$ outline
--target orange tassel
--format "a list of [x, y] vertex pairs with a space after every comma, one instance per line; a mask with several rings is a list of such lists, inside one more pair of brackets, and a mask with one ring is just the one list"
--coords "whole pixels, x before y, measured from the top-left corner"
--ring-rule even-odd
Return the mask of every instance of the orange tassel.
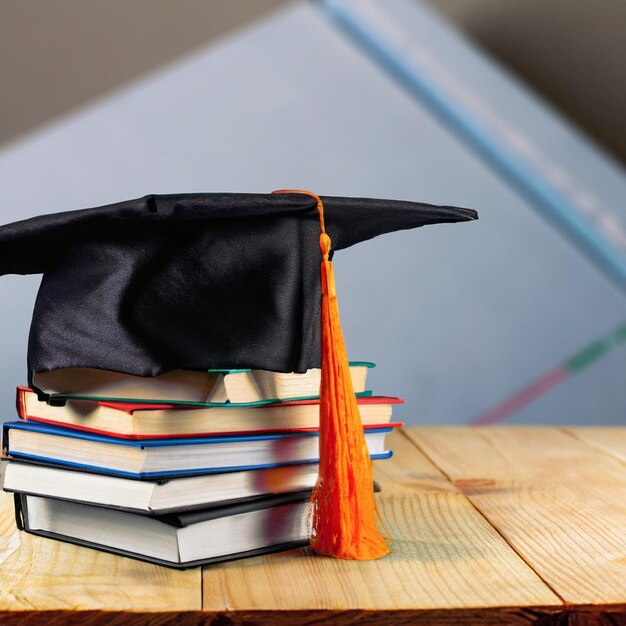
[[318, 479], [311, 498], [312, 522], [311, 548], [316, 552], [339, 558], [357, 560], [370, 560], [380, 558], [388, 554], [389, 550], [376, 524], [376, 506], [374, 497], [372, 467], [350, 374], [348, 359], [340, 322], [332, 263], [329, 259], [331, 241], [325, 230], [323, 204], [319, 196], [309, 191], [297, 190], [281, 190], [273, 193], [299, 193], [309, 195], [316, 199], [321, 228], [320, 243], [323, 257], [321, 268], [322, 302], [322, 357], [320, 399], [320, 459]]

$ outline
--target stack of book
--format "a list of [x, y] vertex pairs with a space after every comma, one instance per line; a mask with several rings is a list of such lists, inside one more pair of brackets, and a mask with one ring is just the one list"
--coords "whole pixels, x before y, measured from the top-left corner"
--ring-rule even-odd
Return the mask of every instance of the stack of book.
[[[309, 498], [317, 477], [320, 370], [310, 370], [303, 374], [283, 374], [258, 370], [174, 371], [150, 379], [94, 369], [66, 369], [34, 374], [33, 383], [46, 397], [46, 401], [29, 388], [17, 388], [17, 407], [20, 420], [4, 425], [4, 490], [14, 492], [18, 525], [28, 532], [170, 566], [184, 567], [266, 553], [309, 544]], [[365, 387], [370, 363], [356, 362], [350, 368], [371, 459], [385, 459], [392, 455], [385, 447], [385, 435], [400, 424], [391, 422], [393, 405], [403, 402], [399, 398], [374, 396]]]

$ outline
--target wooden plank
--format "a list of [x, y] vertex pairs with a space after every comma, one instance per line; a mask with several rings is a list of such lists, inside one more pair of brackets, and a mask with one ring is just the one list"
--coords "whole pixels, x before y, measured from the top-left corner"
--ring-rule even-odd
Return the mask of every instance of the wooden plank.
[[28, 534], [16, 529], [11, 495], [0, 492], [0, 611], [58, 610], [65, 611], [101, 610], [106, 611], [177, 611], [199, 610], [201, 606], [201, 573], [199, 568], [185, 571], [178, 571]]
[[[469, 607], [499, 607], [547, 605], [560, 606], [560, 601], [524, 563], [460, 492], [399, 432], [390, 437], [389, 446], [395, 453], [393, 459], [376, 464], [375, 476], [384, 490], [377, 501], [394, 540], [391, 555], [376, 562], [347, 562], [313, 555], [306, 549], [204, 568], [203, 589], [203, 609], [210, 612], [222, 611], [289, 610], [310, 617], [310, 611], [322, 613], [329, 611], [375, 611], [380, 618], [381, 612], [408, 610], [414, 618], [416, 610], [442, 612]], [[296, 624], [296, 613], [289, 613], [284, 623]]]
[[386, 439], [386, 446], [394, 452], [391, 459], [374, 463], [374, 478], [381, 488], [381, 493], [385, 495], [414, 495], [418, 494], [449, 495], [458, 496], [461, 492], [447, 478], [414, 444], [402, 430], [389, 434]]
[[[0, 611], [0, 625], [5, 626], [207, 626], [213, 622], [206, 622], [206, 615], [196, 612], [140, 612], [105, 610], [101, 611], [89, 610], [39, 610], [32, 608], [20, 611], [8, 612]], [[218, 624], [224, 623], [231, 626], [234, 622], [214, 622]], [[251, 626], [250, 621], [245, 626]]]
[[407, 433], [465, 494], [535, 571], [569, 604], [626, 604], [626, 473], [622, 464], [607, 455], [601, 454], [564, 432], [553, 428], [412, 428]]
[[616, 428], [612, 427], [602, 428], [596, 428], [589, 427], [585, 428], [568, 428], [563, 430], [584, 442], [616, 458], [626, 464], [626, 428]]
[[579, 607], [488, 607], [445, 610], [424, 610], [372, 611], [358, 610], [338, 611], [320, 610], [298, 611], [279, 611], [195, 612], [165, 613], [80, 611], [29, 611], [8, 613], [0, 611], [0, 625], [5, 626], [245, 626], [323, 626], [477, 626], [594, 626], [623, 626], [626, 606], [594, 606]]

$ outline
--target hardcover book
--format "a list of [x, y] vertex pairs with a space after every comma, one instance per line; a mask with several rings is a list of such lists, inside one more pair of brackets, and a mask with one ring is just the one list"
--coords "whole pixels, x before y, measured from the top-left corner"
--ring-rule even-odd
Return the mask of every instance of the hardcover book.
[[263, 500], [210, 509], [156, 517], [148, 517], [127, 512], [23, 494], [15, 494], [16, 517], [19, 529], [30, 533], [175, 568], [182, 568], [259, 555], [307, 545], [309, 541], [309, 492], [301, 492], [281, 495]]
[[[207, 408], [162, 404], [138, 404], [130, 402], [110, 402], [68, 399], [63, 406], [55, 406], [39, 400], [35, 392], [21, 386], [17, 391], [17, 405], [19, 417], [24, 420], [39, 422], [111, 436], [131, 439], [179, 437], [280, 432], [315, 430], [319, 428], [319, 399], [289, 401], [253, 407], [241, 407], [231, 404]], [[389, 423], [392, 417], [392, 406], [404, 402], [399, 398], [375, 396], [358, 398], [359, 412], [364, 426], [383, 426]]]
[[[70, 430], [28, 421], [4, 423], [3, 447], [9, 456], [101, 472], [113, 475], [141, 478], [157, 478], [258, 469], [305, 463], [317, 463], [319, 459], [319, 433], [313, 432], [248, 436], [129, 440]], [[365, 428], [365, 438], [372, 459], [390, 458], [391, 453], [384, 448], [385, 435], [400, 424], [392, 423], [383, 428]]]
[[[280, 400], [317, 397], [319, 393], [321, 374], [320, 368], [312, 368], [303, 373], [285, 373], [251, 369], [194, 371], [177, 369], [151, 377], [140, 376], [93, 368], [63, 368], [33, 373], [33, 385], [47, 395], [59, 398], [85, 398], [109, 400], [134, 400], [148, 402], [219, 404], [227, 402], [246, 404]], [[352, 362], [349, 366], [355, 393], [365, 392], [368, 370], [376, 366], [372, 362]]]
[[12, 459], [2, 461], [4, 472], [3, 487], [5, 491], [79, 502], [94, 505], [120, 509], [142, 514], [156, 514], [226, 505], [245, 500], [259, 499], [283, 493], [311, 490], [317, 480], [318, 464], [306, 464], [165, 479], [141, 480], [52, 465], [46, 463]]

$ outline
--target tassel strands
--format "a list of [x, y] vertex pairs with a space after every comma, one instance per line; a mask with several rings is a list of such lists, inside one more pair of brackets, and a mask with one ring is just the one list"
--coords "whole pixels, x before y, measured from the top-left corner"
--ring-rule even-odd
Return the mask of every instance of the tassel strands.
[[325, 230], [323, 203], [317, 194], [301, 190], [281, 190], [273, 193], [301, 193], [315, 198], [319, 214], [321, 232], [319, 241], [323, 257], [321, 265], [321, 280], [322, 292], [321, 313], [322, 358], [320, 396], [320, 458], [318, 479], [312, 494], [312, 526], [311, 547], [316, 552], [333, 557], [354, 560], [369, 560], [381, 558], [390, 552], [376, 524], [376, 507], [373, 489], [372, 465], [353, 388], [339, 314], [332, 263], [329, 259], [331, 241]]

